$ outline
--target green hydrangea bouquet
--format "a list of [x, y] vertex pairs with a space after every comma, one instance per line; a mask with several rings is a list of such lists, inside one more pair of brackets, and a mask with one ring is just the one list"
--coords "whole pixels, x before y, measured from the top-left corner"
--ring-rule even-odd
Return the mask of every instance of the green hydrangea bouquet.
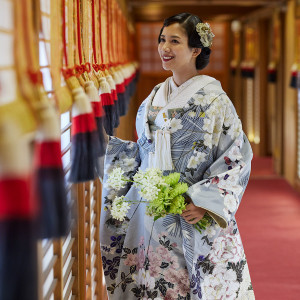
[[[143, 200], [140, 201], [128, 199], [124, 196], [117, 197], [113, 200], [111, 208], [111, 214], [113, 218], [122, 221], [125, 219], [127, 213], [130, 208], [131, 203], [138, 203], [142, 202], [147, 203], [146, 214], [153, 217], [156, 220], [169, 214], [182, 214], [187, 204], [183, 195], [188, 189], [188, 185], [185, 183], [179, 182], [180, 177], [180, 173], [175, 172], [163, 177], [161, 170], [154, 168], [149, 168], [144, 171], [140, 170], [130, 179], [124, 175], [124, 171], [120, 168], [115, 168], [109, 175], [107, 182], [107, 186], [116, 190], [124, 188], [127, 183], [130, 182], [138, 189]], [[201, 233], [211, 222], [211, 217], [206, 213], [202, 219], [198, 223], [194, 224], [195, 228]]]

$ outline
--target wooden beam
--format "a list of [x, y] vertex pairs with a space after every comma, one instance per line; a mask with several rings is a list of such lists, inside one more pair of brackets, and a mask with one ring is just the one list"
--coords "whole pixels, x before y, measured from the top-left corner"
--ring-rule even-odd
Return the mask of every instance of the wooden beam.
[[245, 1], [237, 0], [201, 0], [203, 1], [195, 0], [163, 0], [165, 1], [159, 0], [142, 0], [144, 1], [136, 0], [129, 0], [129, 5], [136, 7], [144, 6], [150, 4], [161, 4], [169, 6], [174, 6], [178, 5], [183, 6], [221, 6], [219, 5], [226, 6], [234, 6], [245, 7], [260, 6], [279, 5], [288, 1], [284, 0], [255, 0], [250, 1], [244, 0]]
[[213, 10], [211, 6], [194, 6], [176, 5], [171, 7], [162, 5], [154, 4], [150, 5], [145, 6], [134, 7], [132, 12], [134, 20], [137, 22], [156, 22], [161, 21], [166, 18], [179, 13], [186, 12], [191, 12], [197, 15], [205, 20], [213, 20], [217, 18], [224, 20], [230, 20], [241, 17], [262, 8], [259, 6], [246, 7], [230, 6], [217, 6], [213, 8]]

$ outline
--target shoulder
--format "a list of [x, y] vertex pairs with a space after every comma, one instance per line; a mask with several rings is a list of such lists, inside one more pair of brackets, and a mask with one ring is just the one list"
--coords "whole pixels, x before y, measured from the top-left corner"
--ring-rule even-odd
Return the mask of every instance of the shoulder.
[[202, 75], [201, 78], [202, 81], [206, 81], [208, 83], [203, 87], [203, 91], [206, 93], [211, 93], [226, 94], [222, 87], [221, 82], [213, 77], [205, 75]]

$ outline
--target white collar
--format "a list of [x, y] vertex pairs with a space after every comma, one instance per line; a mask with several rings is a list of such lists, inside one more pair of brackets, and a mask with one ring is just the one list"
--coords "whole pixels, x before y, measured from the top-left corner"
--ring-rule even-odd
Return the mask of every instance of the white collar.
[[215, 78], [205, 75], [197, 75], [190, 79], [183, 84], [187, 83], [186, 90], [187, 97], [178, 97], [178, 93], [176, 96], [176, 101], [172, 101], [168, 104], [166, 101], [166, 84], [168, 84], [171, 77], [167, 78], [164, 82], [156, 86], [152, 91], [146, 100], [144, 114], [143, 118], [144, 122], [145, 135], [147, 139], [151, 139], [151, 134], [150, 129], [148, 123], [148, 114], [151, 104], [154, 106], [158, 106], [162, 107], [162, 102], [166, 102], [164, 106], [160, 111], [156, 118], [155, 123], [157, 126], [162, 127], [164, 123], [163, 114], [165, 112], [169, 109], [173, 108], [177, 108], [184, 107], [191, 99], [196, 93], [199, 90], [203, 88], [210, 83], [217, 80]]

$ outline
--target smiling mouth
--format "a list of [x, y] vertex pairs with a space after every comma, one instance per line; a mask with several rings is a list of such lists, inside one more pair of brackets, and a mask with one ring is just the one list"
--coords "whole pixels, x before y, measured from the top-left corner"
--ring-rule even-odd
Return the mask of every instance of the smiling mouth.
[[169, 56], [162, 56], [162, 60], [165, 62], [167, 62], [173, 59], [175, 57]]

